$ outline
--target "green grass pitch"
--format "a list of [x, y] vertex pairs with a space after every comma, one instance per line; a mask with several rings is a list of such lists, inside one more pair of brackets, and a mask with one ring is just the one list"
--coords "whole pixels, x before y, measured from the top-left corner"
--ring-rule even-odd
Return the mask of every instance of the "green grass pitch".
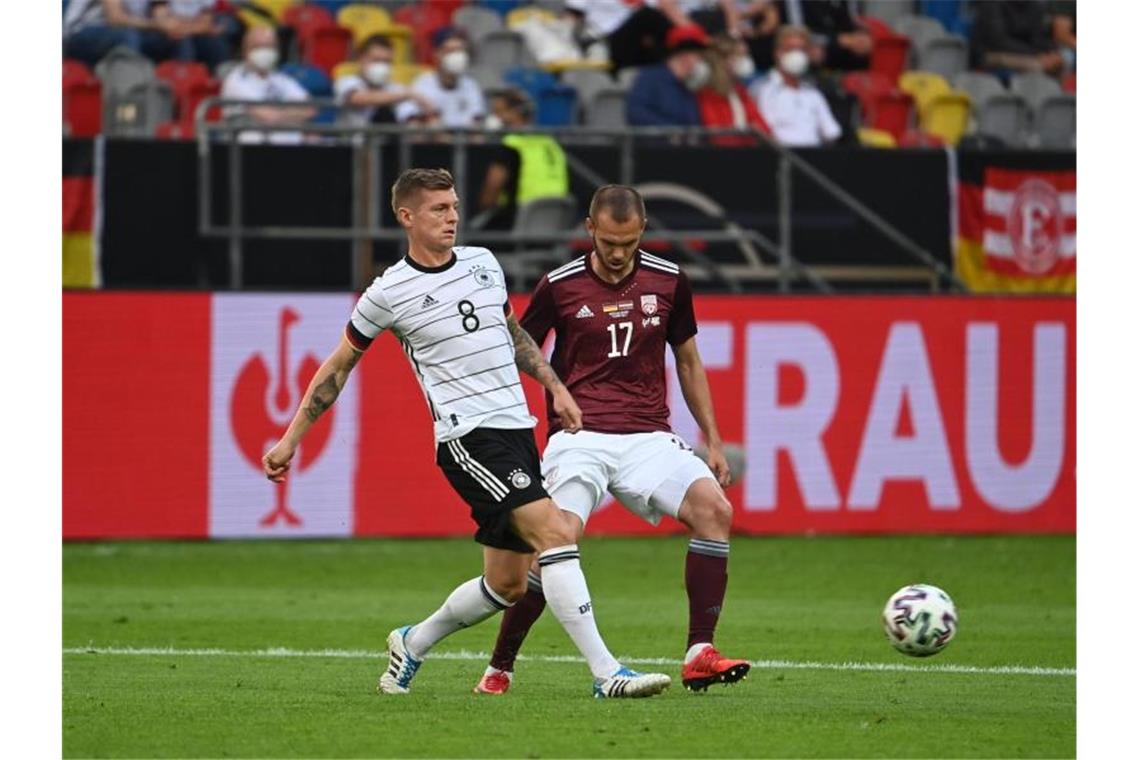
[[[716, 643], [727, 654], [759, 662], [744, 683], [694, 695], [681, 689], [677, 662], [684, 651], [687, 610], [683, 581], [684, 539], [586, 539], [581, 547], [600, 626], [614, 654], [631, 659], [665, 658], [675, 684], [663, 696], [642, 700], [593, 700], [589, 672], [548, 612], [531, 633], [510, 694], [498, 699], [470, 693], [486, 662], [471, 653], [490, 651], [497, 628], [497, 618], [447, 639], [423, 666], [407, 698], [375, 695], [386, 632], [432, 612], [454, 585], [478, 573], [480, 550], [468, 540], [67, 544], [64, 548], [63, 750], [66, 757], [583, 757], [1071, 757], [1075, 755], [1075, 540], [1071, 537], [846, 537], [842, 538], [734, 538], [729, 588]], [[879, 612], [891, 592], [912, 581], [939, 584], [955, 598], [962, 619], [958, 637], [935, 659], [911, 659], [893, 652], [880, 629]]]

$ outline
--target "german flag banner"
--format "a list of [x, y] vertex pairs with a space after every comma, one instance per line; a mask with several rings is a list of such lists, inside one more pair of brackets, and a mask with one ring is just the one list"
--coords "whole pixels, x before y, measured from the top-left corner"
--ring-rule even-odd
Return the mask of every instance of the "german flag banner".
[[955, 272], [970, 289], [977, 292], [1076, 293], [1076, 152], [989, 152], [959, 152], [956, 194], [957, 211]]
[[62, 249], [63, 261], [62, 272], [63, 286], [73, 288], [91, 288], [100, 286], [97, 234], [99, 199], [99, 184], [96, 170], [98, 145], [95, 139], [69, 139], [63, 141], [62, 168]]

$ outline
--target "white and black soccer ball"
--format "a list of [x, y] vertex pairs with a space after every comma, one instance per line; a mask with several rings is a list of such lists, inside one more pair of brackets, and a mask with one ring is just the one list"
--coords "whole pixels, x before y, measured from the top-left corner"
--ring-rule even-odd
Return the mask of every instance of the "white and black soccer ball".
[[894, 648], [905, 654], [918, 657], [930, 656], [942, 651], [954, 637], [958, 628], [958, 614], [953, 601], [947, 593], [936, 586], [925, 584], [916, 584], [902, 587], [890, 597], [883, 611], [882, 620], [886, 636]]

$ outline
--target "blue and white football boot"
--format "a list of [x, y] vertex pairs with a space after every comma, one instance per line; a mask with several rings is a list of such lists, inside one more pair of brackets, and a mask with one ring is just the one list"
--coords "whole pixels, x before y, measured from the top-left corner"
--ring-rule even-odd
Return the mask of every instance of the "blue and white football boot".
[[392, 631], [387, 638], [387, 646], [389, 658], [387, 670], [381, 675], [377, 687], [377, 692], [384, 694], [408, 694], [410, 690], [410, 682], [423, 662], [411, 655], [406, 645], [406, 635], [412, 626], [403, 626]]
[[670, 686], [671, 680], [668, 675], [657, 673], [642, 674], [623, 666], [612, 675], [606, 678], [595, 678], [593, 688], [594, 698], [636, 698], [653, 696], [662, 692]]

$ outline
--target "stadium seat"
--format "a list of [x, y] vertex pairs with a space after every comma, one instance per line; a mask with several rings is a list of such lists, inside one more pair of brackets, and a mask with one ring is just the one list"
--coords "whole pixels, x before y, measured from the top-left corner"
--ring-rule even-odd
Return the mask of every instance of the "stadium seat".
[[621, 89], [614, 88], [600, 91], [589, 101], [585, 110], [584, 125], [590, 127], [608, 129], [623, 129], [627, 127], [626, 115], [626, 92]]
[[305, 62], [321, 69], [327, 73], [331, 73], [334, 67], [350, 57], [352, 52], [352, 33], [348, 30], [335, 25], [313, 29], [309, 35], [301, 39], [301, 50], [302, 58]]
[[475, 49], [475, 59], [480, 65], [497, 67], [501, 69], [507, 69], [513, 66], [524, 66], [527, 62], [526, 46], [523, 42], [523, 38], [516, 32], [503, 30], [495, 32], [490, 32], [479, 41]]
[[290, 6], [283, 12], [283, 21], [285, 25], [294, 29], [298, 38], [305, 37], [315, 29], [328, 26], [335, 26], [335, 18], [325, 9], [316, 5], [305, 4]]
[[494, 89], [502, 89], [505, 85], [502, 71], [499, 67], [487, 66], [477, 64], [470, 69], [468, 73], [479, 85], [483, 90]]
[[916, 53], [922, 49], [929, 40], [946, 35], [945, 30], [940, 23], [933, 19], [924, 16], [914, 15], [907, 15], [899, 18], [893, 24], [894, 29], [900, 34], [911, 39], [912, 50]]
[[969, 47], [967, 42], [964, 38], [954, 35], [944, 35], [927, 41], [919, 50], [918, 59], [918, 69], [939, 74], [949, 80], [968, 68], [969, 56]]
[[338, 24], [355, 32], [357, 26], [368, 28], [380, 27], [381, 28], [389, 26], [392, 22], [391, 16], [387, 10], [376, 5], [368, 5], [361, 3], [354, 3], [342, 7], [336, 14], [335, 19]]
[[451, 24], [463, 28], [472, 42], [477, 43], [488, 35], [505, 29], [503, 18], [497, 13], [486, 8], [472, 5], [466, 5], [453, 12], [451, 19]]
[[505, 17], [512, 11], [529, 2], [529, 0], [474, 0], [472, 1], [500, 15]]
[[176, 61], [165, 61], [156, 68], [156, 74], [159, 80], [163, 81], [170, 85], [181, 113], [184, 101], [191, 88], [198, 85], [207, 85], [212, 81], [207, 67], [199, 63]]
[[70, 72], [65, 64], [63, 76], [62, 105], [65, 134], [74, 137], [86, 137], [98, 135], [102, 129], [102, 88], [98, 80], [86, 70], [85, 66], [79, 64], [83, 73]]
[[1070, 72], [1063, 77], [1061, 83], [1063, 92], [1071, 94], [1076, 94], [1077, 88], [1077, 76], [1075, 72]]
[[280, 71], [298, 82], [311, 96], [320, 98], [332, 97], [332, 81], [323, 69], [316, 66], [302, 63], [288, 63], [280, 67]]
[[[193, 129], [199, 104], [204, 100], [220, 96], [221, 86], [217, 80], [207, 80], [203, 82], [196, 82], [187, 86], [180, 92], [176, 92], [176, 98], [179, 121], [193, 133]], [[220, 116], [220, 109], [216, 107], [211, 107], [205, 117], [207, 121], [216, 121]]]
[[104, 110], [105, 126], [104, 132], [109, 136], [118, 137], [152, 137], [156, 134], [158, 125], [173, 118], [175, 102], [173, 92], [165, 82], [150, 81], [139, 83], [125, 90], [114, 94], [109, 98]]
[[612, 78], [607, 74], [594, 70], [570, 70], [563, 73], [560, 81], [565, 85], [572, 87], [577, 91], [579, 103], [584, 104], [592, 100], [594, 95], [602, 90], [614, 87]]
[[394, 64], [392, 71], [392, 82], [406, 86], [411, 84], [420, 76], [424, 73], [431, 70], [431, 67], [415, 63], [408, 63], [406, 64]]
[[971, 102], [969, 96], [962, 92], [950, 91], [932, 96], [920, 110], [920, 124], [924, 132], [939, 138], [949, 145], [956, 145], [969, 126], [971, 111]]
[[299, 0], [254, 0], [253, 4], [270, 14], [279, 24], [285, 22], [285, 12], [292, 6], [297, 5]]
[[359, 74], [359, 64], [354, 61], [344, 61], [334, 67], [330, 77], [334, 82], [343, 77]]
[[1028, 138], [1031, 110], [1027, 102], [1019, 94], [1003, 93], [989, 95], [980, 105], [975, 105], [978, 132], [997, 137], [1010, 147], [1022, 147]]
[[354, 4], [356, 0], [307, 0], [310, 4], [323, 9], [331, 16], [335, 17], [338, 12], [346, 6]]
[[1060, 94], [1045, 98], [1035, 110], [1034, 127], [1040, 148], [1063, 149], [1076, 148], [1076, 96], [1069, 94]]
[[943, 147], [945, 144], [943, 140], [936, 136], [924, 132], [920, 130], [907, 130], [901, 137], [899, 141], [899, 147], [912, 148], [916, 147], [927, 148]]
[[628, 90], [632, 85], [640, 71], [640, 67], [628, 67], [619, 71], [616, 78], [616, 85], [619, 89]]
[[413, 28], [400, 24], [395, 24], [386, 10], [377, 6], [358, 4], [352, 4], [341, 9], [337, 16], [337, 24], [352, 31], [354, 47], [373, 35], [382, 34], [392, 41], [395, 61], [411, 63], [413, 55], [412, 50]]
[[62, 62], [62, 68], [63, 80], [66, 82], [86, 82], [97, 81], [95, 76], [91, 70], [81, 61], [73, 59], [64, 59]]
[[578, 222], [577, 201], [573, 196], [539, 198], [520, 205], [517, 209], [513, 229], [517, 233], [541, 233], [571, 229]]
[[1039, 72], [1027, 72], [1013, 75], [1010, 81], [1010, 90], [1024, 98], [1035, 111], [1045, 99], [1062, 93], [1061, 87], [1057, 80], [1046, 74]]
[[559, 126], [568, 126], [574, 124], [577, 116], [578, 95], [574, 88], [563, 85], [556, 85], [541, 90], [536, 99], [536, 117], [535, 121], [538, 126], [554, 127]]
[[893, 148], [897, 147], [897, 142], [894, 136], [889, 132], [868, 127], [862, 127], [857, 130], [857, 134], [860, 144], [865, 147], [882, 148]]
[[416, 62], [427, 63], [431, 62], [432, 50], [431, 40], [437, 30], [450, 24], [450, 11], [444, 3], [435, 2], [433, 3], [420, 3], [398, 9], [392, 15], [393, 21], [412, 30], [413, 57]]
[[863, 4], [865, 14], [880, 20], [893, 26], [898, 19], [909, 15], [913, 15], [914, 5], [910, 0], [866, 0]]
[[506, 84], [523, 89], [536, 101], [540, 93], [547, 89], [552, 88], [558, 85], [558, 81], [555, 76], [541, 69], [524, 67], [514, 67], [502, 71], [502, 79]]
[[927, 105], [933, 97], [951, 92], [951, 88], [946, 79], [939, 75], [930, 72], [916, 71], [906, 71], [899, 78], [899, 88], [903, 91], [912, 96], [921, 116], [924, 112]]
[[141, 84], [147, 84], [155, 81], [154, 65], [147, 59], [127, 48], [119, 46], [113, 49], [95, 66], [95, 73], [103, 87], [105, 95], [124, 93]]
[[194, 138], [195, 134], [193, 122], [187, 125], [177, 120], [171, 120], [159, 124], [154, 135], [160, 139], [177, 139], [184, 140]]
[[991, 74], [975, 71], [964, 71], [957, 74], [952, 80], [954, 88], [965, 92], [969, 95], [976, 108], [982, 104], [988, 97], [996, 95], [1005, 95], [1007, 91], [999, 79]]
[[890, 133], [898, 140], [905, 131], [909, 129], [913, 121], [914, 101], [910, 95], [897, 89], [892, 89], [887, 91], [874, 93], [866, 100], [860, 100], [864, 113], [863, 121], [864, 125]]
[[980, 132], [963, 136], [956, 148], [960, 151], [997, 150], [1006, 149], [1005, 143], [998, 137], [984, 134]]
[[554, 21], [558, 18], [554, 12], [534, 5], [529, 5], [514, 9], [507, 13], [505, 17], [506, 27], [512, 29], [527, 22], [532, 19], [536, 19], [540, 21]]
[[876, 34], [872, 32], [873, 43], [869, 66], [870, 70], [886, 77], [893, 83], [906, 68], [909, 54], [912, 46], [910, 39], [904, 36], [896, 34]]
[[924, 15], [938, 21], [947, 31], [967, 37], [972, 23], [969, 11], [964, 0], [920, 0], [919, 5], [920, 12]]

